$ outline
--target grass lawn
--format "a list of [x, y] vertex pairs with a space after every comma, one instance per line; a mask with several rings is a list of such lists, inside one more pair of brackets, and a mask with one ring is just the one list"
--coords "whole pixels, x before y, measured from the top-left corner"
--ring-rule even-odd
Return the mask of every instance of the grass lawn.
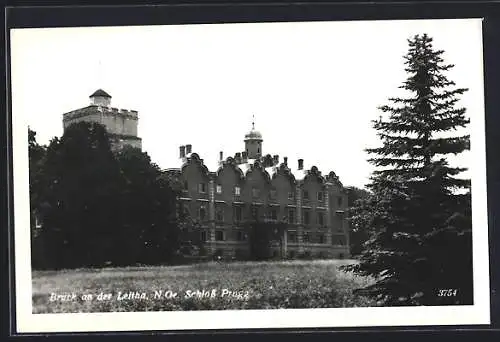
[[58, 271], [33, 271], [33, 313], [134, 311], [204, 310], [245, 309], [310, 308], [324, 308], [373, 306], [377, 304], [367, 298], [352, 295], [352, 289], [369, 284], [371, 280], [347, 274], [338, 270], [339, 266], [353, 261], [341, 260], [326, 260], [302, 261], [210, 263], [181, 266], [164, 266], [66, 270]]

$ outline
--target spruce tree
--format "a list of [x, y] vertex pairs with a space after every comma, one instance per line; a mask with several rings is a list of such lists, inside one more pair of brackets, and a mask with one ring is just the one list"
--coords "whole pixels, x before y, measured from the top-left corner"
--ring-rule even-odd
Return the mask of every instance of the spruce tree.
[[370, 156], [369, 162], [376, 167], [368, 187], [373, 194], [351, 210], [352, 224], [370, 232], [370, 239], [364, 244], [359, 263], [343, 268], [361, 275], [374, 277], [375, 283], [358, 291], [378, 299], [382, 305], [421, 305], [472, 304], [472, 256], [470, 190], [470, 180], [461, 178], [460, 174], [467, 169], [450, 165], [447, 156], [463, 152], [469, 148], [469, 135], [459, 134], [456, 130], [467, 126], [469, 122], [465, 115], [466, 109], [456, 106], [460, 96], [468, 89], [458, 87], [445, 75], [454, 65], [444, 63], [442, 50], [435, 50], [432, 45], [433, 39], [424, 33], [408, 40], [409, 50], [404, 59], [408, 77], [400, 87], [406, 95], [389, 99], [390, 104], [379, 108], [385, 115], [372, 123], [382, 142], [382, 147], [366, 149]]

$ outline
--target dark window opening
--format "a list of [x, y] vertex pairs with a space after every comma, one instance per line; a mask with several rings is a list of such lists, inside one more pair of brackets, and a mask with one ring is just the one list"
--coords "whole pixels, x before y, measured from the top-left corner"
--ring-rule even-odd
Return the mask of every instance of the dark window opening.
[[289, 223], [295, 223], [295, 210], [293, 209], [289, 209], [288, 212], [288, 219]]
[[240, 222], [242, 218], [242, 208], [240, 206], [236, 206], [235, 208], [234, 206], [234, 219], [236, 222]]
[[303, 218], [304, 224], [309, 224], [310, 222], [310, 212], [307, 210], [306, 209], [303, 213]]
[[324, 213], [322, 212], [318, 212], [317, 215], [317, 223], [321, 226], [325, 225], [324, 224]]
[[224, 241], [224, 236], [223, 231], [216, 231], [215, 233], [215, 237], [216, 241]]
[[303, 238], [303, 242], [309, 242], [310, 240], [309, 234], [308, 233], [304, 233]]
[[216, 213], [216, 219], [218, 222], [222, 222], [224, 220], [224, 216], [223, 209], [218, 209]]
[[323, 201], [323, 191], [322, 193], [321, 191], [317, 193], [317, 197], [318, 201]]
[[206, 193], [206, 184], [204, 183], [200, 183], [199, 186], [199, 193]]
[[237, 240], [240, 241], [245, 241], [247, 236], [246, 235], [244, 232], [240, 231], [238, 231], [237, 234]]
[[199, 219], [201, 220], [205, 220], [206, 216], [206, 209], [203, 207], [202, 206], [199, 210]]

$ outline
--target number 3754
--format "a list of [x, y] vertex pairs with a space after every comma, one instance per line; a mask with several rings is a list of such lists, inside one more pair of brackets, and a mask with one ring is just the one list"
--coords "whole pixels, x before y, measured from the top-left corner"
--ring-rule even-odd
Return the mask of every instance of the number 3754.
[[453, 297], [457, 295], [458, 291], [457, 289], [439, 289], [437, 293], [438, 296], [441, 297]]

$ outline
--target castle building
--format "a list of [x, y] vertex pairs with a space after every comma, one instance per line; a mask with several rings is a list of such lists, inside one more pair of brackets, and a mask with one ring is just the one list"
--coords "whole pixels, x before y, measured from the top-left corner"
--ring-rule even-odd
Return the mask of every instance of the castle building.
[[63, 114], [63, 126], [64, 130], [72, 124], [83, 121], [90, 122], [96, 122], [102, 124], [110, 135], [112, 150], [118, 150], [127, 145], [137, 148], [142, 149], [142, 139], [137, 136], [138, 120], [138, 112], [134, 110], [119, 109], [111, 106], [111, 96], [102, 89], [99, 89], [89, 96], [91, 102], [88, 106]]
[[[305, 168], [303, 159], [298, 159], [295, 165], [290, 165], [286, 156], [280, 161], [279, 155], [263, 154], [263, 135], [253, 127], [244, 137], [244, 150], [224, 159], [221, 150], [217, 170], [210, 172], [198, 154], [192, 151], [192, 144], [184, 145], [179, 148], [180, 167], [165, 170], [180, 180], [184, 186], [179, 201], [197, 223], [197, 229], [207, 257], [218, 255], [243, 259], [249, 256], [250, 244], [245, 222], [257, 220], [266, 222], [286, 222], [286, 228], [281, 238], [282, 244], [270, 247], [275, 258], [313, 257], [318, 258], [345, 258], [350, 256], [349, 241], [349, 226], [345, 214], [347, 207], [347, 193], [335, 173], [331, 171], [325, 177], [316, 166]], [[63, 114], [63, 126], [65, 130], [71, 124], [83, 121], [101, 123], [110, 135], [113, 150], [117, 150], [126, 145], [142, 149], [142, 140], [137, 136], [138, 112], [111, 107], [111, 96], [100, 88], [91, 95], [89, 106]]]
[[207, 255], [222, 255], [226, 257], [244, 258], [250, 254], [250, 244], [243, 222], [251, 220], [287, 222], [282, 238], [283, 244], [271, 248], [274, 257], [281, 258], [313, 257], [318, 258], [349, 258], [349, 226], [345, 216], [347, 205], [347, 195], [341, 182], [333, 171], [324, 176], [315, 165], [308, 169], [304, 168], [304, 159], [298, 159], [296, 165], [290, 165], [287, 156], [280, 162], [278, 155], [263, 154], [262, 145], [263, 141], [262, 134], [253, 127], [244, 137], [245, 150], [225, 159], [221, 150], [218, 169], [210, 172], [198, 154], [193, 152], [192, 145], [179, 146], [180, 167], [166, 170], [178, 177], [183, 185], [182, 197], [180, 199], [192, 218], [199, 224], [199, 233]]

